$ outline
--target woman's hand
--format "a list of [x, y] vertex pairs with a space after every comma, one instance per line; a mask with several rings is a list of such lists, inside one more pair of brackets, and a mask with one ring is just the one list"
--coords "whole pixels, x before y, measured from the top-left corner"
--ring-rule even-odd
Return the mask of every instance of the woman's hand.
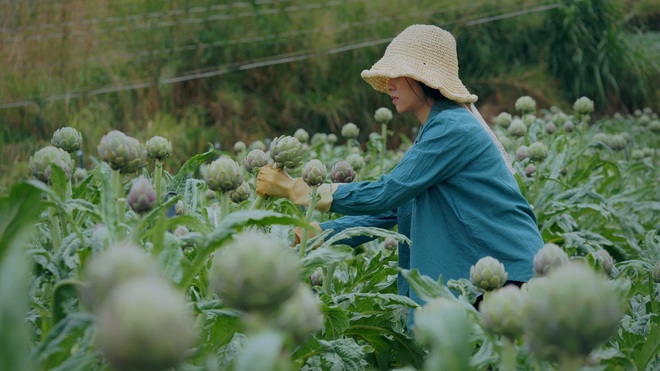
[[290, 198], [291, 193], [297, 181], [292, 178], [285, 172], [281, 169], [274, 169], [271, 164], [265, 166], [261, 167], [257, 177], [256, 191], [259, 195], [266, 196]]

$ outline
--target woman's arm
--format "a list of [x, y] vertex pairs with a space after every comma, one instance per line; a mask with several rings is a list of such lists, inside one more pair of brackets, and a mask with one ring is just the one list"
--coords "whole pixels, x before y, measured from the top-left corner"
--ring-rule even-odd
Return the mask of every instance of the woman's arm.
[[[321, 229], [325, 231], [330, 229], [334, 231], [328, 236], [328, 238], [333, 236], [347, 228], [354, 227], [375, 227], [385, 229], [390, 229], [397, 224], [397, 210], [393, 210], [377, 215], [345, 216], [334, 220], [321, 223], [320, 224]], [[340, 240], [339, 243], [348, 245], [354, 248], [374, 239], [376, 237], [368, 236], [359, 236], [347, 239]]]

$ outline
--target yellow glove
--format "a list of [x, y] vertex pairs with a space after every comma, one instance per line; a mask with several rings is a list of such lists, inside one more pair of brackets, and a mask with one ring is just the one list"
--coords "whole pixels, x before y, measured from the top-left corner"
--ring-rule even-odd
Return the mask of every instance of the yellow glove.
[[[315, 228], [313, 229], [308, 231], [308, 239], [310, 239], [323, 232], [318, 222], [311, 222], [313, 223], [309, 223]], [[302, 231], [303, 231], [301, 227], [296, 227], [293, 231], [295, 238], [294, 245], [296, 245], [300, 243], [302, 239]], [[320, 241], [317, 245], [312, 248], [315, 249], [322, 245], [323, 241]]]
[[[271, 165], [261, 167], [257, 178], [256, 192], [261, 196], [283, 197], [287, 198], [297, 205], [302, 206], [309, 206], [309, 199], [310, 187], [300, 178], [292, 178], [285, 172], [281, 169], [274, 169]], [[338, 183], [332, 184], [324, 184], [317, 187], [317, 191], [321, 198], [316, 202], [315, 209], [325, 212], [329, 211], [332, 201], [332, 195], [338, 186]]]

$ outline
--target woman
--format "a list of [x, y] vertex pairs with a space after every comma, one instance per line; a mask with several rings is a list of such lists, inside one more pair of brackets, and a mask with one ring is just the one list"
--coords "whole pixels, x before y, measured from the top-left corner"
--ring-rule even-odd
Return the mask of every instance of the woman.
[[[363, 71], [361, 75], [374, 89], [390, 95], [398, 113], [412, 113], [422, 124], [416, 140], [397, 166], [378, 180], [344, 184], [327, 184], [318, 188], [321, 196], [316, 209], [348, 215], [374, 215], [373, 220], [393, 220], [392, 214], [409, 208], [411, 245], [409, 267], [435, 279], [442, 275], [444, 280], [469, 278], [470, 267], [483, 257], [491, 256], [503, 263], [511, 281], [524, 282], [531, 278], [533, 257], [543, 244], [534, 213], [519, 189], [507, 156], [499, 142], [474, 107], [477, 96], [470, 94], [459, 78], [455, 40], [449, 32], [432, 25], [414, 25], [407, 28], [391, 42], [382, 58], [369, 70]], [[263, 166], [258, 176], [257, 193], [264, 195], [287, 197], [299, 205], [308, 205], [308, 188], [300, 178], [292, 179], [284, 172]], [[419, 304], [424, 303], [414, 292], [408, 295]]]

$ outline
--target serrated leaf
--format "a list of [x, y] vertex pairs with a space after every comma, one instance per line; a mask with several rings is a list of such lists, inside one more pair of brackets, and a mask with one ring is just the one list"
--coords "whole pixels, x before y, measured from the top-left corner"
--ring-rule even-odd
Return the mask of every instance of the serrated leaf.
[[284, 344], [284, 339], [282, 335], [278, 333], [269, 331], [265, 331], [249, 339], [245, 345], [242, 352], [236, 360], [234, 371], [241, 371], [266, 370], [277, 370], [282, 369], [281, 360], [279, 356], [282, 352]]
[[326, 304], [322, 304], [322, 310], [324, 321], [325, 334], [324, 335], [324, 339], [337, 339], [343, 336], [344, 331], [350, 326], [349, 312], [345, 309], [337, 306], [330, 306]]
[[329, 341], [319, 340], [320, 349], [324, 351], [323, 359], [330, 363], [330, 370], [355, 371], [366, 369], [367, 363], [364, 359], [364, 349], [351, 338], [350, 338]]
[[192, 175], [199, 165], [211, 158], [215, 155], [215, 150], [211, 147], [209, 151], [199, 154], [195, 155], [187, 160], [182, 166], [177, 173], [172, 179], [169, 184], [169, 190], [174, 192], [178, 194], [181, 190], [180, 189], [182, 184]]
[[418, 269], [407, 270], [405, 269], [398, 269], [401, 273], [415, 293], [424, 301], [428, 301], [435, 298], [441, 297], [454, 299], [454, 296], [448, 288], [442, 284], [441, 279], [436, 281], [427, 276], [421, 275]]

